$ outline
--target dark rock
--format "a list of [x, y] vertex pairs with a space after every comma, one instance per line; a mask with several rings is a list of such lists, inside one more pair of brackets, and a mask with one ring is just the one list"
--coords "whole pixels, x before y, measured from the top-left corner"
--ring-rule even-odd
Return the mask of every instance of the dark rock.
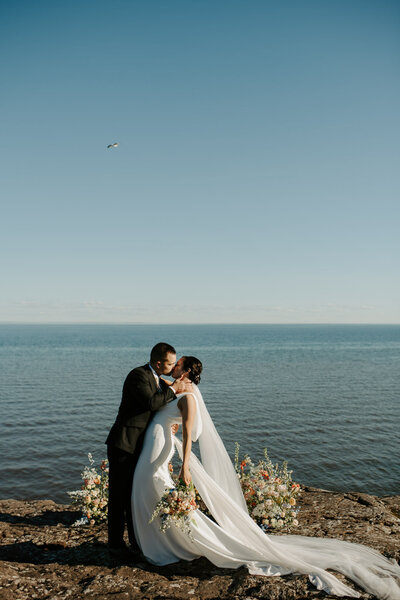
[[[1, 500], [0, 505], [0, 600], [52, 599], [89, 600], [176, 600], [180, 599], [207, 600], [299, 600], [307, 598], [329, 598], [311, 585], [306, 576], [262, 577], [249, 575], [245, 567], [235, 570], [219, 569], [204, 558], [162, 567], [147, 564], [136, 555], [128, 556], [121, 561], [110, 556], [106, 546], [107, 534], [105, 525], [90, 527], [71, 527], [79, 515], [73, 507], [48, 501], [31, 501]], [[366, 544], [395, 559], [400, 560], [400, 496], [381, 498], [365, 494], [332, 492], [306, 487], [301, 497], [300, 525], [289, 533], [321, 537], [327, 536]]]

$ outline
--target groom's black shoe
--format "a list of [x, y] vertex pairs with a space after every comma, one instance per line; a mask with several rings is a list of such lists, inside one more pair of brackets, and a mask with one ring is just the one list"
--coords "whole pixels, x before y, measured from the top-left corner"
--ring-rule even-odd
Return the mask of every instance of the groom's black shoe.
[[129, 549], [134, 553], [140, 553], [141, 551], [141, 550], [136, 540], [137, 539], [130, 539], [129, 542]]
[[123, 545], [113, 546], [108, 545], [108, 549], [110, 557], [123, 562], [131, 562], [140, 559], [144, 558], [142, 553], [137, 543], [128, 546], [124, 543]]
[[125, 543], [124, 543], [114, 546], [108, 545], [108, 550], [111, 557], [119, 559], [127, 559], [130, 555], [130, 551], [128, 547]]

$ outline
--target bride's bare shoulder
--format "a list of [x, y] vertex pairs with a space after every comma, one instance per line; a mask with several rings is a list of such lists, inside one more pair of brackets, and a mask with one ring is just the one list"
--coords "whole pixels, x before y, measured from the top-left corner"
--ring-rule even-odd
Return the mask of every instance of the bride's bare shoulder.
[[190, 410], [196, 410], [196, 401], [195, 397], [193, 393], [185, 393], [185, 394], [179, 397], [177, 405], [181, 412], [185, 410], [189, 411]]

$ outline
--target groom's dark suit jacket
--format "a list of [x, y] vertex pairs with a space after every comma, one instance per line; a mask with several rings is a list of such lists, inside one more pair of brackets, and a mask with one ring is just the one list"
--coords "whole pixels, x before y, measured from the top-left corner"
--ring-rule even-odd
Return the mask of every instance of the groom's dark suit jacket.
[[174, 392], [160, 378], [160, 385], [163, 391], [158, 391], [155, 378], [148, 364], [131, 370], [124, 383], [121, 402], [116, 420], [106, 440], [106, 444], [120, 449], [131, 454], [135, 453], [137, 445], [142, 443], [145, 431], [154, 412], [172, 400], [175, 396]]

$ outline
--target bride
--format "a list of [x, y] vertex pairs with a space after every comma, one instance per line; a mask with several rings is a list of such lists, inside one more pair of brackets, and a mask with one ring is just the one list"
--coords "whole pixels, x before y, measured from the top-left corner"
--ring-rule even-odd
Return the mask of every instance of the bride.
[[[177, 363], [172, 373], [175, 378], [186, 372], [193, 385], [193, 393], [179, 396], [156, 413], [147, 430], [142, 451], [134, 475], [132, 494], [133, 519], [136, 538], [146, 559], [153, 564], [164, 565], [183, 560], [189, 561], [204, 556], [218, 567], [231, 568], [246, 566], [250, 574], [269, 576], [296, 573], [306, 574], [317, 589], [338, 596], [360, 597], [355, 590], [341, 582], [325, 569], [331, 569], [341, 573], [378, 598], [391, 600], [400, 599], [400, 566], [366, 546], [328, 538], [323, 539], [296, 535], [266, 535], [249, 516], [237, 476], [222, 441], [217, 432], [198, 388], [202, 366], [198, 359], [184, 356]], [[192, 537], [173, 525], [165, 532], [160, 531], [159, 517], [149, 523], [155, 507], [166, 490], [175, 486], [167, 467], [174, 453], [175, 446], [183, 463], [180, 475], [187, 485], [192, 479], [214, 521], [198, 510], [191, 526]], [[201, 463], [191, 451], [192, 441], [199, 441]], [[182, 442], [172, 434], [171, 427], [182, 424]]]

